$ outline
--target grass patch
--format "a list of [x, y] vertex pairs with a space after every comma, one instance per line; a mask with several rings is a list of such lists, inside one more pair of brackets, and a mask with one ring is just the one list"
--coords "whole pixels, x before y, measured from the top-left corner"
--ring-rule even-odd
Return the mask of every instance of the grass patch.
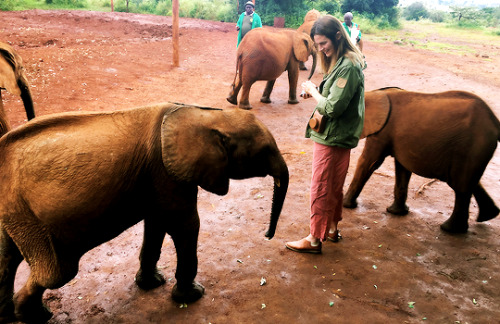
[[467, 46], [457, 45], [439, 42], [425, 42], [427, 43], [415, 41], [414, 46], [416, 48], [420, 48], [432, 51], [434, 52], [451, 54], [460, 55], [472, 54], [476, 53], [476, 50]]
[[428, 50], [433, 52], [460, 55], [477, 55], [483, 52], [483, 49], [489, 52], [490, 57], [498, 54], [498, 49], [494, 49], [490, 44], [499, 44], [499, 37], [495, 28], [467, 29], [444, 23], [435, 23], [425, 20], [419, 21], [403, 21], [400, 29], [390, 30], [381, 30], [374, 34], [365, 35], [367, 40], [378, 42], [395, 42], [402, 46], [411, 46], [415, 48]]

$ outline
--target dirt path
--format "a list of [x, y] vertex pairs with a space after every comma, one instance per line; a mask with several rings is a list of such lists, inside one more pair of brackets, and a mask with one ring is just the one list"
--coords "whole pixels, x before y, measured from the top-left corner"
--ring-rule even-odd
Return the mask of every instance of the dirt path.
[[[63, 288], [46, 292], [44, 299], [55, 314], [50, 323], [332, 323], [488, 323], [498, 322], [500, 293], [500, 222], [498, 218], [483, 224], [475, 223], [477, 209], [473, 201], [469, 234], [453, 236], [440, 232], [439, 226], [451, 212], [454, 198], [451, 188], [438, 182], [418, 191], [429, 180], [414, 176], [411, 181], [408, 202], [411, 212], [406, 218], [388, 215], [384, 209], [391, 203], [394, 178], [392, 159], [388, 159], [370, 180], [360, 196], [358, 209], [345, 211], [341, 228], [345, 239], [338, 244], [326, 243], [322, 255], [301, 255], [286, 250], [283, 243], [303, 237], [308, 233], [308, 204], [312, 143], [303, 137], [305, 124], [315, 102], [309, 100], [293, 106], [287, 104], [287, 80], [285, 74], [276, 82], [272, 104], [260, 104], [259, 99], [265, 83], [254, 84], [250, 99], [254, 107], [253, 112], [271, 129], [288, 163], [291, 177], [289, 191], [275, 238], [269, 241], [264, 240], [272, 198], [272, 178], [232, 181], [230, 193], [223, 198], [201, 191], [199, 205], [201, 221], [198, 280], [206, 286], [206, 296], [184, 309], [170, 299], [176, 261], [171, 239], [166, 238], [160, 264], [169, 283], [149, 293], [139, 290], [133, 282], [142, 238], [142, 223], [84, 256], [78, 276]], [[225, 100], [234, 76], [236, 33], [233, 24], [181, 19], [181, 67], [171, 67], [171, 21], [169, 17], [116, 13], [32, 10], [17, 12], [0, 12], [0, 39], [11, 43], [22, 55], [31, 82], [38, 116], [61, 111], [122, 109], [166, 101], [172, 101], [235, 109]], [[490, 53], [489, 58], [433, 53], [387, 43], [373, 42], [368, 36], [364, 44], [369, 68], [365, 71], [367, 91], [390, 85], [416, 91], [433, 92], [455, 89], [471, 91], [485, 99], [500, 117], [499, 44], [478, 44], [478, 51]], [[500, 202], [500, 150], [498, 150], [481, 180], [498, 206]], [[13, 126], [25, 123], [25, 116], [19, 99], [3, 92], [4, 103]], [[353, 151], [346, 187], [350, 182], [364, 141]], [[23, 262], [15, 289], [22, 285], [28, 270]], [[312, 80], [318, 82], [322, 77], [317, 73]], [[308, 72], [301, 72], [301, 80], [306, 78]], [[260, 285], [263, 276], [268, 283]]]

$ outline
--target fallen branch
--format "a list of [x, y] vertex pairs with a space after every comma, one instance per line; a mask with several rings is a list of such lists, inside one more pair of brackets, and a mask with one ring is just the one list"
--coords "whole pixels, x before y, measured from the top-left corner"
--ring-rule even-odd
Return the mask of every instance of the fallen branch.
[[416, 197], [420, 194], [422, 193], [426, 186], [428, 186], [437, 181], [438, 181], [437, 179], [433, 179], [429, 181], [420, 186], [418, 190], [416, 191], [415, 196]]

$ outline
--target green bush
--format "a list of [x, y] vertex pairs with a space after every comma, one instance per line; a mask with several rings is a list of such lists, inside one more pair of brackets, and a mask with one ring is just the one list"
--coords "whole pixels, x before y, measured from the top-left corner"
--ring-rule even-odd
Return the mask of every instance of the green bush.
[[313, 8], [321, 12], [323, 12], [334, 15], [335, 14], [341, 11], [340, 10], [341, 5], [340, 0], [307, 0], [306, 3], [308, 7]]
[[403, 10], [403, 17], [407, 20], [414, 20], [418, 21], [418, 20], [427, 18], [429, 17], [429, 13], [427, 9], [422, 2], [415, 2], [410, 5]]
[[87, 0], [45, 0], [46, 5], [47, 4], [51, 4], [55, 5], [59, 7], [70, 8], [85, 8], [87, 5]]
[[165, 16], [168, 15], [172, 15], [172, 10], [171, 1], [158, 1], [154, 10], [154, 14], [159, 15]]
[[4, 0], [0, 1], [0, 10], [5, 11], [9, 11], [14, 10], [15, 7], [14, 4], [15, 1], [13, 0]]
[[[353, 21], [359, 25], [362, 33], [371, 34], [375, 34], [377, 31], [389, 29], [390, 30], [398, 29], [402, 26], [399, 21], [399, 12], [395, 7], [394, 10], [387, 10], [383, 14], [377, 15], [370, 13], [358, 14], [360, 13], [353, 12]], [[339, 19], [343, 20], [343, 15]]]
[[429, 16], [428, 18], [433, 22], [438, 23], [443, 22], [445, 21], [447, 16], [446, 12], [438, 10], [434, 10], [429, 12]]
[[236, 5], [232, 1], [226, 0], [215, 0], [210, 2], [201, 0], [186, 0], [181, 3], [179, 10], [179, 16], [218, 21], [223, 21], [227, 22], [231, 21], [235, 21], [236, 14]]
[[137, 1], [137, 7], [139, 12], [143, 12], [152, 13], [156, 10], [157, 2], [156, 0], [143, 0], [141, 1]]

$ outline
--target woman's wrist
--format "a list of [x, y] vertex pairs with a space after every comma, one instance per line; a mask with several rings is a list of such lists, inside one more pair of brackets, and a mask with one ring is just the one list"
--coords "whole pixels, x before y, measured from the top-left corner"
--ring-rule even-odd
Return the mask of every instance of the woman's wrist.
[[309, 94], [318, 102], [324, 97], [317, 91], [313, 91]]

